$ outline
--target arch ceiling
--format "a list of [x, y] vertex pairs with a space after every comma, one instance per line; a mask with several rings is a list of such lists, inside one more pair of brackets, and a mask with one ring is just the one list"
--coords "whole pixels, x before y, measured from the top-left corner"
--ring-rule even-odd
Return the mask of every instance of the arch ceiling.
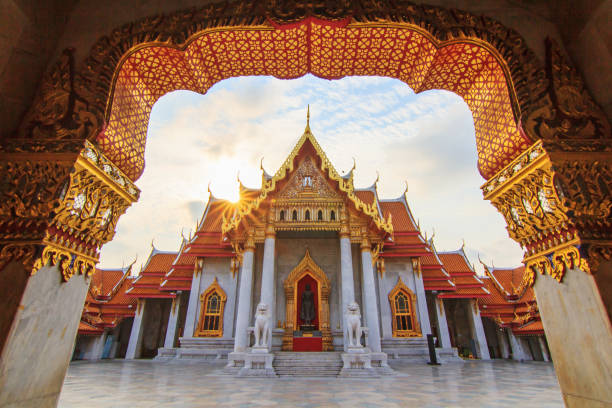
[[153, 44], [136, 49], [125, 57], [114, 77], [114, 91], [107, 126], [98, 136], [97, 141], [107, 156], [135, 181], [144, 171], [144, 154], [149, 116], [154, 103], [163, 95], [174, 90], [190, 90], [204, 94], [212, 85], [226, 78], [241, 76], [268, 75], [283, 79], [297, 78], [308, 73], [327, 79], [336, 79], [348, 76], [381, 76], [400, 79], [417, 92], [433, 89], [445, 89], [456, 93], [464, 99], [472, 113], [475, 127], [479, 171], [487, 180], [532, 143], [518, 130], [509, 89], [513, 89], [504, 64], [484, 43], [465, 39], [440, 42], [418, 27], [404, 23], [354, 23], [346, 25], [309, 18], [300, 23], [275, 28], [270, 25], [208, 29], [195, 35], [181, 48]]

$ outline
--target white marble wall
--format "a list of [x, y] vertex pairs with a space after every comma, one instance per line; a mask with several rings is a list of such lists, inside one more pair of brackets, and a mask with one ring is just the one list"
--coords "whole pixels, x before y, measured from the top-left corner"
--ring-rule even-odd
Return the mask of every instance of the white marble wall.
[[[382, 280], [377, 273], [379, 301], [379, 308], [381, 316], [382, 338], [387, 339], [392, 338], [392, 323], [391, 308], [388, 296], [389, 294], [397, 284], [400, 277], [405, 285], [417, 296], [416, 306], [416, 313], [424, 336], [430, 332], [429, 320], [424, 291], [417, 291], [416, 284], [416, 280], [411, 263], [408, 259], [385, 259], [386, 270]], [[418, 296], [421, 292], [422, 301]], [[424, 329], [424, 322], [426, 325]]]

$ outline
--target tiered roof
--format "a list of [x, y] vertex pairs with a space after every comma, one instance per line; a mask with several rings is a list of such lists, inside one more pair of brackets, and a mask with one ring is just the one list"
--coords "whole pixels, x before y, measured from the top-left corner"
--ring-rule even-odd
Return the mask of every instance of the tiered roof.
[[134, 316], [135, 306], [136, 301], [125, 294], [131, 284], [130, 274], [132, 265], [128, 267], [119, 269], [97, 269], [93, 275], [87, 295], [78, 331], [79, 334], [92, 335], [101, 334], [105, 328], [114, 328], [123, 318]]
[[183, 236], [183, 238], [180, 249], [169, 270], [162, 279], [160, 286], [160, 290], [165, 291], [183, 291], [190, 290], [196, 260], [196, 256], [185, 252], [188, 242]]
[[487, 277], [482, 279], [491, 293], [490, 297], [484, 298], [479, 302], [482, 315], [491, 318], [501, 327], [510, 327], [515, 335], [542, 335], [544, 332], [537, 305], [533, 288], [528, 288], [518, 292], [525, 270], [523, 265], [517, 268], [496, 268], [487, 266], [483, 263]]
[[177, 252], [167, 252], [158, 250], [152, 246], [152, 250], [144, 267], [137, 278], [133, 280], [131, 287], [125, 292], [128, 296], [136, 298], [174, 298], [177, 293], [165, 290], [161, 290], [160, 285], [166, 276], [177, 257]]
[[459, 250], [448, 252], [439, 252], [437, 254], [443, 265], [445, 270], [449, 273], [455, 286], [455, 291], [437, 295], [441, 298], [481, 298], [488, 297], [490, 293], [485, 284], [477, 275], [474, 269], [467, 258], [463, 246]]

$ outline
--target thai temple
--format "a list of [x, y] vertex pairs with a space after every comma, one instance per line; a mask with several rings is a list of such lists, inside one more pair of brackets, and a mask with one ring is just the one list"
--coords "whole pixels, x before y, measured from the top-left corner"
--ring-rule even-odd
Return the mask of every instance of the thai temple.
[[353, 169], [343, 176], [337, 172], [312, 134], [308, 122], [302, 137], [274, 176], [262, 170], [261, 188], [248, 188], [240, 184], [240, 199], [237, 204], [211, 196], [193, 235], [182, 239], [179, 252], [164, 252], [153, 247], [138, 276], [133, 276], [132, 266], [111, 270], [98, 269], [94, 275], [84, 308], [74, 354], [74, 359], [135, 358], [225, 360], [227, 371], [239, 375], [295, 375], [304, 374], [341, 375], [386, 375], [390, 370], [388, 361], [429, 362], [428, 335], [432, 335], [437, 360], [443, 362], [495, 358], [550, 361], [549, 353], [533, 290], [521, 285], [524, 268], [502, 269], [483, 264], [486, 276], [479, 276], [462, 248], [449, 252], [437, 251], [433, 241], [421, 232], [405, 196], [387, 200], [378, 196], [376, 184], [359, 190], [353, 186]]

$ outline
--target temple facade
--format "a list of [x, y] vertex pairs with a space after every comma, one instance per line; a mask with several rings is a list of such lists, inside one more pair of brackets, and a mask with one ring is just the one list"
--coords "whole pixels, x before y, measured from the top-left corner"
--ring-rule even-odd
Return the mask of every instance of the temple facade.
[[[130, 359], [153, 356], [158, 359], [228, 359], [228, 371], [244, 372], [245, 368], [273, 375], [283, 370], [274, 363], [286, 352], [334, 352], [343, 359], [343, 369], [364, 367], [384, 375], [388, 360], [427, 362], [429, 358], [426, 335], [433, 334], [437, 359], [444, 362], [466, 358], [504, 358], [548, 360], [548, 351], [533, 292], [517, 294], [511, 290], [522, 280], [523, 269], [503, 270], [485, 266], [487, 277], [479, 277], [462, 249], [452, 252], [438, 252], [433, 242], [422, 235], [404, 195], [395, 199], [379, 199], [376, 184], [360, 190], [353, 186], [353, 170], [341, 176], [329, 161], [308, 126], [281, 168], [272, 176], [262, 169], [262, 184], [257, 190], [240, 185], [240, 199], [237, 204], [211, 196], [193, 235], [183, 239], [178, 252], [163, 252], [154, 248], [139, 275], [134, 279], [100, 270], [95, 276], [115, 277], [114, 286], [124, 288], [120, 298], [130, 300], [127, 312], [121, 316], [131, 328], [97, 325], [94, 330], [79, 330], [78, 348], [91, 343], [87, 353], [74, 351], [77, 358], [123, 357]], [[88, 297], [82, 324], [92, 325], [94, 313]], [[100, 355], [104, 342], [113, 343], [105, 348], [118, 351]], [[90, 340], [86, 337], [104, 336], [103, 340]], [[521, 340], [521, 336], [532, 336], [535, 340]]]

